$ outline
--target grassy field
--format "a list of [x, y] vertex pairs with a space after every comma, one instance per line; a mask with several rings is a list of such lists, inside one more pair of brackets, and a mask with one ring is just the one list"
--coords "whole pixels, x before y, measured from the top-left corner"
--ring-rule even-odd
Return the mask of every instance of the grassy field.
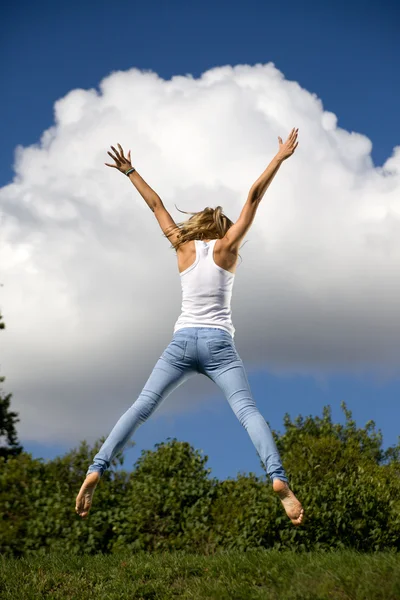
[[36, 600], [40, 598], [90, 600], [128, 600], [186, 599], [245, 600], [249, 599], [310, 600], [336, 599], [345, 600], [400, 600], [400, 554], [364, 554], [348, 551], [329, 553], [299, 553], [255, 550], [244, 553], [233, 551], [207, 556], [183, 553], [147, 554], [79, 556], [56, 554], [20, 559], [0, 558], [0, 600]]

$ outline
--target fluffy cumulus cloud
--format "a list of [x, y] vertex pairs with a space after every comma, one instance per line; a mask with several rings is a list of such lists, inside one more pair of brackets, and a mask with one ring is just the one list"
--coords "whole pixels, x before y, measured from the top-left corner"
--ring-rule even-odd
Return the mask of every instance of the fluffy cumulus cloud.
[[[135, 70], [112, 73], [101, 82], [98, 90], [75, 89], [54, 104], [54, 126], [44, 132], [38, 145], [16, 148], [14, 181], [1, 189], [1, 306], [7, 328], [1, 335], [1, 366], [14, 397], [13, 408], [23, 415], [18, 434], [25, 440], [75, 442], [84, 438], [91, 440], [106, 432], [140, 392], [169, 339], [180, 311], [181, 291], [175, 254], [141, 196], [123, 175], [105, 166], [109, 146], [118, 142], [131, 151], [134, 167], [157, 192], [176, 221], [186, 218], [174, 205], [187, 212], [221, 204], [229, 218], [237, 220], [250, 188], [278, 149], [277, 136], [285, 137], [293, 126], [299, 127], [300, 144], [294, 156], [284, 163], [266, 194], [241, 252], [232, 301], [236, 345], [249, 371], [261, 369], [280, 374], [307, 373], [319, 378], [334, 372], [367, 372], [387, 377], [398, 377], [400, 357], [400, 146], [381, 168], [373, 167], [370, 140], [363, 135], [339, 128], [335, 114], [324, 111], [322, 101], [270, 65], [216, 67], [199, 77], [177, 76], [167, 81], [150, 72]], [[215, 387], [200, 375], [179, 388], [158, 411], [189, 410]]]

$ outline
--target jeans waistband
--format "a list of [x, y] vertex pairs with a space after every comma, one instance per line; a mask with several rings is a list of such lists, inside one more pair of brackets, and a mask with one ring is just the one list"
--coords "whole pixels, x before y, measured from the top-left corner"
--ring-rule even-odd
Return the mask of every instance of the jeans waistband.
[[233, 339], [230, 333], [222, 328], [212, 327], [186, 327], [179, 329], [174, 333], [174, 337], [180, 334], [185, 337], [191, 337], [196, 338], [200, 336], [198, 335], [204, 334], [206, 338], [210, 332], [223, 336], [227, 336], [229, 339]]

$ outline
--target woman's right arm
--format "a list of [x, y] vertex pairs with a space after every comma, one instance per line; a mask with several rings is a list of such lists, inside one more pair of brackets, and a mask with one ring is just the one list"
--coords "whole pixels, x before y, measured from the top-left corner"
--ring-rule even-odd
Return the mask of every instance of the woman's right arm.
[[298, 144], [297, 139], [298, 129], [293, 128], [287, 140], [284, 144], [279, 136], [279, 148], [278, 152], [261, 175], [252, 186], [249, 192], [247, 200], [237, 221], [229, 229], [225, 235], [224, 239], [227, 246], [232, 252], [237, 252], [254, 219], [259, 204], [266, 191], [281, 165], [283, 161], [293, 154]]
[[297, 139], [298, 129], [293, 128], [287, 140], [284, 144], [279, 136], [278, 138], [279, 142], [279, 151], [261, 175], [251, 187], [249, 194], [257, 200], [260, 201], [265, 193], [284, 160], [293, 154], [298, 144]]

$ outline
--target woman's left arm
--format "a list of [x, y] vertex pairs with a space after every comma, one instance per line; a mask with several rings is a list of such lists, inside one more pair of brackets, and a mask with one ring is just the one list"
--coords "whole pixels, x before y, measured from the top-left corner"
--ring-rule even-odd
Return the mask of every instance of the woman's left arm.
[[165, 207], [161, 199], [156, 192], [152, 189], [132, 166], [130, 149], [126, 158], [121, 145], [117, 144], [119, 149], [119, 153], [112, 145], [111, 148], [115, 155], [108, 151], [109, 156], [114, 160], [116, 164], [111, 164], [105, 163], [107, 166], [115, 168], [125, 174], [132, 169], [132, 171], [127, 175], [132, 183], [143, 197], [147, 204], [154, 214], [164, 234], [175, 248], [178, 241], [180, 230]]
[[[162, 205], [162, 201], [156, 192], [152, 189], [135, 169], [127, 175], [132, 183], [146, 202], [153, 213], [156, 207]], [[131, 151], [129, 150], [127, 157], [124, 156], [124, 152], [120, 144], [117, 144], [119, 152], [112, 145], [111, 148], [114, 152], [114, 156], [111, 152], [107, 152], [115, 162], [115, 164], [111, 164], [105, 163], [105, 165], [116, 169], [125, 174], [129, 170], [133, 169], [131, 162]]]

